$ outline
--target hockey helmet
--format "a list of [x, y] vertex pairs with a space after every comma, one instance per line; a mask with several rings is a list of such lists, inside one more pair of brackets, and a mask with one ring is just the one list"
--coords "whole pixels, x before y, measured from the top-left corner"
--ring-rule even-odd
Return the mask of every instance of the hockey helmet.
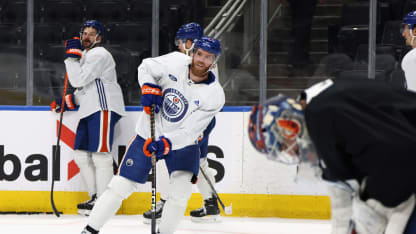
[[280, 162], [286, 164], [296, 164], [303, 160], [309, 160], [305, 158], [312, 145], [308, 136], [304, 119], [304, 113], [300, 104], [293, 99], [281, 94], [277, 96], [268, 100], [262, 105], [257, 105], [253, 106], [250, 116], [248, 129], [250, 141], [256, 150], [261, 153], [266, 154], [268, 159]]
[[409, 13], [404, 17], [402, 25], [402, 27], [403, 25], [402, 30], [406, 24], [409, 27], [407, 28], [411, 30], [413, 29], [415, 24], [416, 24], [416, 11], [413, 11]]
[[199, 48], [211, 53], [215, 55], [215, 60], [214, 64], [217, 61], [221, 54], [221, 45], [219, 41], [218, 40], [211, 37], [205, 36], [204, 36], [197, 40], [195, 44], [194, 49], [195, 50]]
[[104, 30], [101, 23], [99, 21], [95, 20], [87, 20], [83, 25], [81, 29], [81, 34], [84, 29], [84, 28], [88, 27], [92, 27], [96, 29], [97, 30], [97, 34], [103, 36]]
[[197, 23], [192, 22], [192, 23], [185, 24], [181, 26], [178, 30], [176, 34], [175, 41], [175, 43], [179, 43], [176, 41], [181, 40], [184, 42], [189, 39], [195, 42], [195, 40], [199, 39], [201, 38], [203, 34], [203, 30], [201, 26]]

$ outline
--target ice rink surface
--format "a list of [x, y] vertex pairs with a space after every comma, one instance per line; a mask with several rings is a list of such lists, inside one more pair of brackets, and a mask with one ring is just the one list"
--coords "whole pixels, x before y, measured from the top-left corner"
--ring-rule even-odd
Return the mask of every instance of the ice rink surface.
[[[213, 223], [203, 224], [191, 222], [190, 218], [186, 216], [175, 233], [176, 234], [302, 234], [306, 233], [311, 234], [330, 234], [330, 220], [307, 220], [291, 219], [269, 218], [244, 218], [222, 217], [221, 223]], [[63, 215], [59, 218], [53, 215], [0, 215], [0, 227], [1, 233], [14, 234], [26, 233], [31, 234], [46, 234], [51, 233], [58, 234], [79, 234], [87, 222], [87, 217], [75, 215]], [[150, 233], [150, 225], [144, 224], [143, 219], [141, 215], [116, 215], [101, 229], [100, 234], [146, 234]]]

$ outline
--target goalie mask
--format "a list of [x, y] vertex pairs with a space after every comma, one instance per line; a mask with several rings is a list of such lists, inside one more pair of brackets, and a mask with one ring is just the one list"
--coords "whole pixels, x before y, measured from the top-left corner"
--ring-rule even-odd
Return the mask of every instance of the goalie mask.
[[274, 160], [286, 164], [297, 164], [301, 161], [312, 163], [314, 166], [317, 162], [316, 153], [314, 153], [313, 146], [308, 136], [304, 119], [304, 113], [300, 104], [293, 99], [289, 98], [284, 95], [279, 94], [278, 96], [267, 101], [262, 105], [257, 105], [253, 106], [250, 117], [248, 129], [250, 141], [257, 151], [267, 155], [268, 159]]

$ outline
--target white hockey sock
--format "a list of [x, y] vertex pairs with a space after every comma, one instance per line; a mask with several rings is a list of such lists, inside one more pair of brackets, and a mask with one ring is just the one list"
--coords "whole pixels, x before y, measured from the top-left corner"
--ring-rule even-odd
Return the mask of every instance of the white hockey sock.
[[74, 159], [76, 163], [80, 169], [80, 174], [85, 185], [87, 189], [89, 196], [91, 197], [92, 195], [97, 193], [96, 187], [95, 174], [95, 167], [92, 160], [89, 152], [81, 150], [75, 150], [73, 153]]
[[114, 176], [110, 182], [108, 186], [109, 188], [100, 196], [95, 204], [93, 209], [90, 214], [88, 224], [90, 226], [96, 230], [100, 230], [105, 223], [116, 213], [124, 199], [131, 195], [134, 190], [136, 186], [136, 183], [125, 178], [120, 176]]
[[[202, 173], [203, 172], [199, 172], [197, 184], [197, 186], [204, 200], [206, 200], [212, 197], [213, 197], [213, 192], [205, 177]], [[215, 185], [215, 180], [214, 176], [212, 172], [209, 168], [208, 166], [208, 162], [206, 157], [200, 159], [200, 166], [207, 176], [213, 185]]]
[[169, 190], [169, 196], [164, 206], [162, 214], [161, 222], [159, 228], [160, 234], [169, 234], [174, 233], [182, 218], [186, 209], [187, 203], [191, 195], [192, 191], [192, 185], [191, 181], [192, 177], [192, 173], [185, 171], [174, 171], [171, 175], [170, 179]]
[[92, 153], [92, 159], [95, 166], [95, 172], [96, 184], [97, 196], [99, 197], [104, 192], [107, 187], [108, 184], [113, 176], [113, 159], [111, 154], [109, 153]]

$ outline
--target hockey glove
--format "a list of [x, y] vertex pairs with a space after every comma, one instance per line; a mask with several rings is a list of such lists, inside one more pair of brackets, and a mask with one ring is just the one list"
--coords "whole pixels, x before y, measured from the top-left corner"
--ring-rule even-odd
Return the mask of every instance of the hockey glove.
[[[78, 105], [75, 104], [74, 94], [69, 94], [65, 96], [65, 99], [63, 111], [75, 109]], [[57, 98], [50, 104], [51, 108], [51, 111], [54, 112], [58, 113], [61, 112], [62, 98]]]
[[151, 157], [153, 152], [155, 153], [157, 158], [159, 159], [168, 154], [171, 148], [171, 144], [172, 145], [169, 139], [162, 136], [163, 137], [160, 137], [158, 141], [152, 141], [151, 137], [147, 139], [143, 147], [143, 151], [146, 156]]
[[70, 57], [80, 59], [82, 56], [82, 47], [79, 38], [75, 37], [73, 38], [75, 39], [70, 39], [65, 42], [66, 51], [65, 55], [65, 59], [66, 58]]
[[162, 104], [162, 94], [161, 87], [157, 85], [148, 83], [145, 83], [142, 88], [141, 91], [142, 92], [141, 103], [145, 112], [145, 113], [150, 114], [150, 108], [154, 103], [155, 105], [155, 113], [158, 113]]

